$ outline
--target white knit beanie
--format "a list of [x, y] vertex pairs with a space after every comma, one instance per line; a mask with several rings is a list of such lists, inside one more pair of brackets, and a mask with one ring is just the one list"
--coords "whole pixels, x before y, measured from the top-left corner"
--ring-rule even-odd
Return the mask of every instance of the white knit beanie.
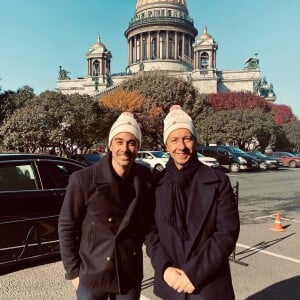
[[110, 147], [113, 138], [118, 134], [123, 132], [127, 132], [132, 134], [135, 136], [139, 143], [139, 148], [141, 145], [141, 136], [142, 138], [141, 130], [133, 114], [129, 112], [123, 112], [114, 123], [111, 128], [109, 134], [108, 144]]
[[196, 129], [195, 127], [190, 116], [181, 109], [183, 108], [179, 105], [174, 105], [172, 106], [171, 106], [168, 114], [167, 115], [164, 120], [164, 144], [166, 144], [167, 139], [169, 135], [172, 131], [176, 129], [180, 129], [184, 128], [190, 130], [190, 131], [196, 139], [197, 135]]

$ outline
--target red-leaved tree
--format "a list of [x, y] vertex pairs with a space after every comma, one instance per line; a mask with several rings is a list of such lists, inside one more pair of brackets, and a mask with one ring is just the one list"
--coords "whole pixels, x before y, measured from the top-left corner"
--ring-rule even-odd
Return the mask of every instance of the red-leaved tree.
[[216, 111], [232, 110], [239, 109], [251, 109], [249, 110], [259, 109], [265, 112], [270, 112], [271, 109], [267, 101], [263, 98], [250, 92], [223, 92], [225, 93], [211, 94], [209, 96], [209, 102], [212, 106], [215, 112]]
[[273, 114], [274, 118], [274, 121], [276, 125], [280, 125], [292, 122], [298, 119], [293, 115], [292, 110], [289, 106], [281, 104], [276, 104], [270, 103], [269, 105]]

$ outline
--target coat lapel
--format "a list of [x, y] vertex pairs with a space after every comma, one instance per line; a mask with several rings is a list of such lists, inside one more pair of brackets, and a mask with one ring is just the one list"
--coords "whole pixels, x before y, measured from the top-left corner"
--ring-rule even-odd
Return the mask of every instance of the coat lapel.
[[[110, 152], [108, 155], [95, 164], [94, 168], [93, 177], [93, 182], [97, 187], [98, 192], [102, 194], [106, 194], [105, 199], [111, 203], [120, 203], [122, 199], [120, 199], [122, 195], [120, 195], [119, 187], [115, 179], [110, 166], [111, 156]], [[135, 197], [130, 204], [119, 226], [117, 233], [118, 234], [127, 227], [129, 223], [137, 205], [138, 201], [140, 197], [140, 179], [138, 176], [134, 176], [134, 185], [136, 193]]]
[[188, 230], [192, 238], [188, 244], [189, 246], [186, 252], [186, 257], [188, 257], [193, 248], [194, 243], [198, 238], [202, 231], [206, 223], [207, 217], [209, 213], [215, 197], [215, 189], [211, 183], [216, 182], [217, 178], [215, 174], [206, 170], [203, 173], [203, 169], [204, 168], [200, 167], [197, 174], [197, 179], [193, 181], [190, 192], [188, 200], [187, 214], [186, 218], [187, 222]]
[[139, 177], [135, 176], [134, 179], [134, 185], [136, 193], [135, 197], [130, 204], [120, 225], [118, 230], [117, 234], [126, 228], [130, 221], [133, 215], [138, 203], [138, 199], [140, 199], [140, 186], [141, 186]]

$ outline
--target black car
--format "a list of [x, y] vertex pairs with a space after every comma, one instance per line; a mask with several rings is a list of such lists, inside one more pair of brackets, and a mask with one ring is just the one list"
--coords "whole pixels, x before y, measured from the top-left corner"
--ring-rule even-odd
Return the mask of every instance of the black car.
[[101, 154], [97, 153], [88, 153], [84, 154], [72, 154], [70, 158], [78, 161], [88, 166], [95, 164], [96, 162], [102, 158]]
[[10, 154], [0, 154], [0, 237], [0, 269], [5, 266], [19, 263], [23, 261], [34, 260], [59, 254], [58, 234], [57, 229], [58, 221], [58, 217], [66, 190], [68, 179], [72, 172], [82, 169], [85, 165], [70, 159], [48, 155], [8, 153]]
[[283, 164], [280, 160], [266, 155], [261, 153], [262, 152], [248, 152], [246, 153], [252, 156], [259, 161], [259, 168], [263, 170], [272, 169], [278, 169], [278, 168], [283, 166]]
[[232, 172], [236, 173], [242, 170], [258, 170], [258, 163], [255, 159], [238, 148], [230, 146], [220, 145], [216, 145], [214, 146], [198, 146], [197, 149], [198, 152], [207, 156], [216, 158], [220, 165], [228, 169]]

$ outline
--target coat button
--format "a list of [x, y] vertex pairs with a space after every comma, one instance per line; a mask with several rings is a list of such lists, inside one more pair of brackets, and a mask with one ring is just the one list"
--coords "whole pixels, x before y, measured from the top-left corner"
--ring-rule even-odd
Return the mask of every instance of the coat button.
[[108, 222], [110, 223], [114, 220], [111, 218], [112, 217], [108, 218]]
[[106, 259], [107, 261], [111, 261], [111, 257], [108, 256]]
[[135, 256], [138, 254], [135, 252], [132, 253], [134, 257]]

